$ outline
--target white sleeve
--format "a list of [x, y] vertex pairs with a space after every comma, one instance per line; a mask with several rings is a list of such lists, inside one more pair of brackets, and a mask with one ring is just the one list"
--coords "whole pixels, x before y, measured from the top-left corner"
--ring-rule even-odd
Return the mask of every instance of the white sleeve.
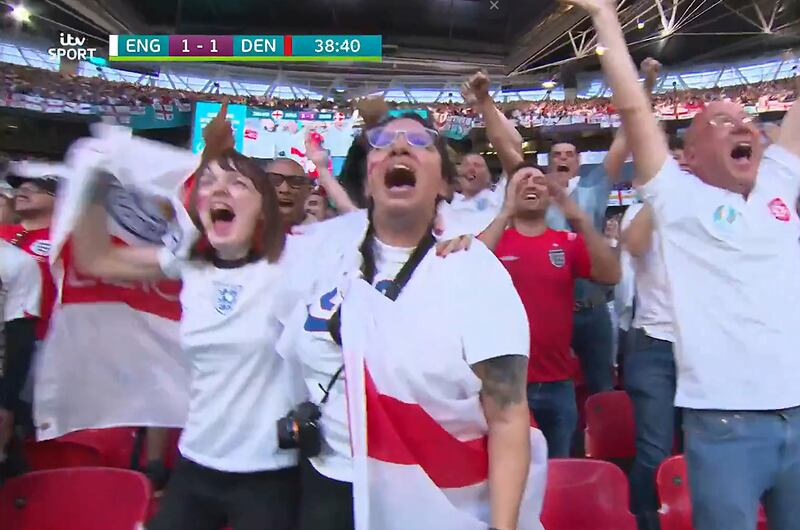
[[461, 253], [451, 255], [444, 259], [459, 260], [459, 279], [456, 293], [450, 297], [457, 323], [460, 327], [465, 359], [471, 365], [492, 358], [509, 355], [522, 355], [528, 357], [530, 349], [530, 332], [526, 312], [508, 273], [493, 253], [479, 241], [474, 241], [470, 249]]
[[173, 279], [179, 279], [182, 277], [183, 269], [183, 262], [169, 247], [161, 247], [158, 252], [158, 260], [160, 268], [166, 277]]
[[4, 247], [0, 252], [3, 261], [2, 276], [3, 288], [6, 292], [4, 307], [0, 308], [4, 317], [4, 322], [29, 317], [36, 317], [40, 315], [41, 297], [41, 271], [37, 262], [25, 252], [13, 247]]
[[771, 179], [777, 177], [780, 179], [780, 184], [787, 186], [787, 192], [792, 200], [795, 202], [800, 192], [800, 159], [795, 154], [776, 144], [774, 144], [766, 149], [759, 171], [759, 179], [762, 172]]
[[699, 195], [707, 185], [698, 178], [690, 173], [683, 171], [678, 164], [672, 157], [668, 157], [658, 174], [645, 184], [637, 188], [643, 200], [652, 206], [654, 212], [661, 226], [669, 224], [673, 221], [692, 214], [694, 210], [693, 205], [693, 199]]

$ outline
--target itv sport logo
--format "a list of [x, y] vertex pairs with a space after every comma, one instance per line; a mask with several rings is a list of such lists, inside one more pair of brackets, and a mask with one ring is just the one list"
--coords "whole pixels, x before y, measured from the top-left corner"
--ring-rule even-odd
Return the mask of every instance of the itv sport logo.
[[48, 54], [52, 57], [61, 59], [62, 58], [74, 61], [85, 60], [89, 58], [93, 58], [97, 48], [87, 48], [83, 46], [86, 44], [86, 37], [74, 36], [68, 33], [59, 33], [59, 41], [60, 47], [53, 47], [48, 49]]

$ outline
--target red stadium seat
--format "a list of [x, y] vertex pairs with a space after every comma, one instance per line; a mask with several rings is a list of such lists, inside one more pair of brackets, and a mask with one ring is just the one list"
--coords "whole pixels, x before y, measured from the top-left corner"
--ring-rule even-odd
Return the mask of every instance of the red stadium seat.
[[[659, 513], [661, 530], [693, 530], [692, 519], [692, 511], [687, 474], [686, 462], [682, 455], [676, 455], [669, 458], [662, 463], [658, 470], [656, 480], [661, 506]], [[759, 512], [758, 530], [767, 530], [765, 514], [762, 507]]]
[[30, 469], [36, 471], [64, 468], [100, 466], [104, 464], [103, 458], [100, 452], [94, 448], [75, 443], [56, 440], [50, 440], [41, 442], [29, 441], [25, 442], [24, 450], [26, 460]]
[[149, 483], [143, 475], [127, 470], [104, 468], [78, 468], [34, 472], [9, 480], [0, 490], [0, 519], [3, 530], [132, 530], [145, 521], [151, 491]]
[[116, 428], [90, 429], [72, 432], [57, 439], [61, 441], [67, 441], [91, 447], [99, 451], [104, 460], [102, 466], [130, 469], [136, 428], [128, 427], [114, 427]]
[[586, 457], [606, 460], [615, 459], [633, 459], [635, 455], [635, 426], [632, 405], [628, 396], [624, 391], [608, 391], [589, 396], [585, 405], [586, 424], [585, 433], [585, 453]]
[[548, 464], [548, 477], [541, 521], [546, 530], [636, 530], [636, 522], [634, 517], [628, 510], [629, 503], [628, 482], [624, 474], [616, 465], [601, 461], [578, 459], [551, 459]]

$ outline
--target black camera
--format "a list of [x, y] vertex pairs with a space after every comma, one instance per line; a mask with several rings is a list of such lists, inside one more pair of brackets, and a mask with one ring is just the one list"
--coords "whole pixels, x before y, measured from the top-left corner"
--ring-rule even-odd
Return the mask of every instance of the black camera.
[[316, 456], [321, 452], [321, 444], [322, 440], [319, 422], [321, 415], [320, 407], [316, 404], [311, 402], [303, 402], [285, 416], [277, 420], [277, 428], [278, 444], [281, 449], [299, 449], [301, 456], [308, 458]]

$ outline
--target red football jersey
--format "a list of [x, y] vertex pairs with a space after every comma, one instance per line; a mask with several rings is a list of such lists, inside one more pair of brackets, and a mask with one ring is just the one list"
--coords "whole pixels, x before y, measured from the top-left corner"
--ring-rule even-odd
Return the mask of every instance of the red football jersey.
[[548, 229], [539, 236], [525, 236], [513, 229], [507, 229], [496, 247], [495, 253], [508, 271], [526, 310], [529, 322], [531, 340], [528, 382], [551, 382], [573, 379], [578, 369], [578, 362], [571, 353], [571, 342], [573, 327], [574, 295], [575, 278], [589, 278], [591, 271], [591, 263], [587, 247], [582, 237], [575, 233]]
[[56, 297], [56, 290], [50, 268], [49, 260], [50, 244], [50, 228], [27, 231], [20, 225], [0, 225], [0, 238], [24, 250], [36, 259], [39, 265], [42, 277], [42, 297], [40, 309], [41, 316], [37, 328], [37, 337], [40, 341], [45, 338]]

